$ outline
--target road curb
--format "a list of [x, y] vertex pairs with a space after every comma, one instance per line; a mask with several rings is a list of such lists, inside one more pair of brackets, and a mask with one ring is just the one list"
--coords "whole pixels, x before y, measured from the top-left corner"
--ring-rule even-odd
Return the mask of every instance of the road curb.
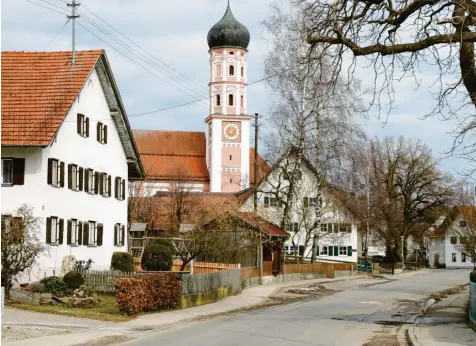
[[414, 329], [414, 327], [416, 326], [412, 325], [407, 329], [407, 335], [411, 346], [423, 346], [418, 340], [415, 334]]

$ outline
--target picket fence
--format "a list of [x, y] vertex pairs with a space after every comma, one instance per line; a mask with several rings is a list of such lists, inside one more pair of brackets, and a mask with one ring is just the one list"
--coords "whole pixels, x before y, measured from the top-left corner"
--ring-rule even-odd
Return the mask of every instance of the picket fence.
[[[237, 264], [213, 263], [211, 262], [197, 262], [193, 261], [193, 274], [208, 274], [220, 272], [225, 270], [238, 268], [240, 266]], [[180, 260], [173, 260], [172, 272], [179, 272], [183, 262]], [[191, 271], [191, 266], [189, 262], [183, 271]]]

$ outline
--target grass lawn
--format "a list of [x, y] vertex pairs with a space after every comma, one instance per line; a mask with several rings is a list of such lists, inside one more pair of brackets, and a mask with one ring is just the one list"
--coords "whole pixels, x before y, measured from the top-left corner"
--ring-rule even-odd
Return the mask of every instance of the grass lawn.
[[11, 307], [45, 313], [49, 313], [74, 317], [91, 319], [114, 322], [122, 322], [131, 320], [135, 317], [120, 314], [120, 312], [114, 295], [99, 295], [101, 301], [99, 303], [96, 307], [90, 308], [70, 308], [58, 305], [35, 305], [9, 301], [5, 304]]

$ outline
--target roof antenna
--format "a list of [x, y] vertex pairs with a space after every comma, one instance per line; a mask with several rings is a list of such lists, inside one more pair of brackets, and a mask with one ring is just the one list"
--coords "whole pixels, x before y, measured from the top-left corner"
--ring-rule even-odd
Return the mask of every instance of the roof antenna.
[[71, 7], [71, 11], [72, 11], [70, 16], [67, 16], [67, 18], [72, 20], [72, 65], [75, 65], [76, 61], [75, 40], [75, 19], [81, 17], [77, 14], [77, 10], [76, 8], [80, 6], [80, 3], [76, 3], [76, 0], [72, 0], [72, 4], [67, 4], [68, 7]]

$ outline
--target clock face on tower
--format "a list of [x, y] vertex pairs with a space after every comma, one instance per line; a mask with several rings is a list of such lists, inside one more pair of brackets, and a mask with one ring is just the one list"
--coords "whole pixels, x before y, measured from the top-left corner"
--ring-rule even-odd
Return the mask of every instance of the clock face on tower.
[[240, 126], [240, 122], [223, 122], [223, 140], [227, 141], [238, 142], [241, 140]]

